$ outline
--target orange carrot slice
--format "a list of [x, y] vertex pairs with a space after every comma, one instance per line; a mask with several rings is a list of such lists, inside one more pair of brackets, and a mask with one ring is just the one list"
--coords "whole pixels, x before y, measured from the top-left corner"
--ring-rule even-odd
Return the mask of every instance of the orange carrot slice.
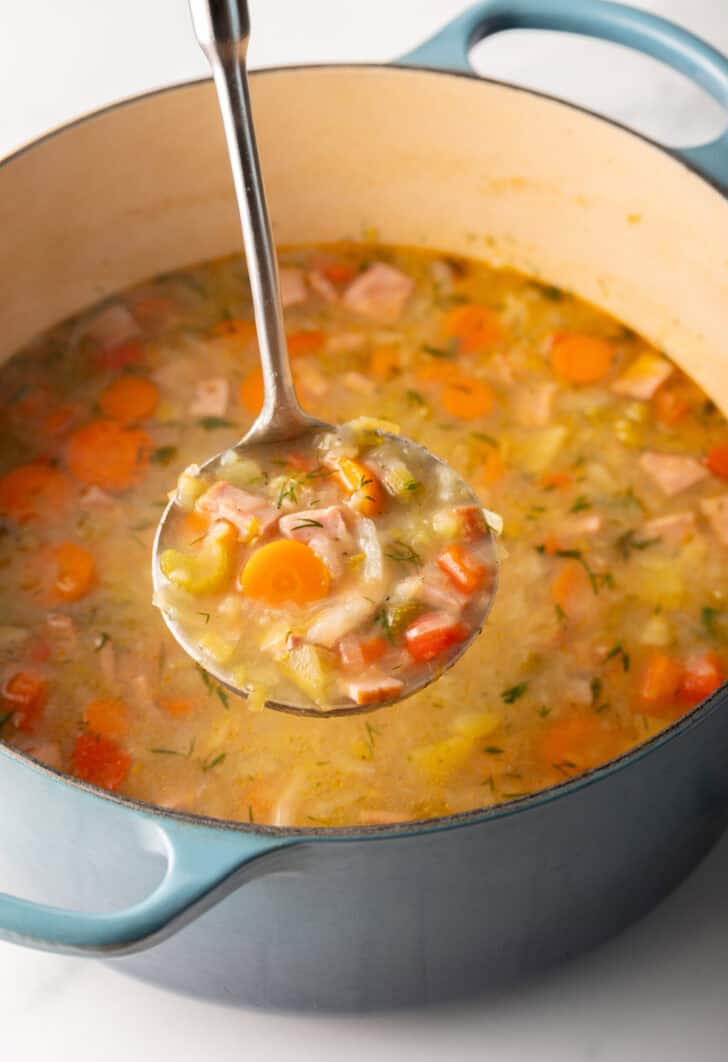
[[503, 338], [503, 331], [497, 314], [487, 307], [474, 303], [469, 303], [453, 307], [445, 314], [441, 323], [442, 334], [447, 338], [453, 338], [458, 340], [460, 350], [465, 353], [487, 352]]
[[599, 382], [607, 376], [611, 368], [614, 353], [610, 345], [606, 340], [599, 337], [578, 333], [560, 333], [553, 336], [551, 352], [552, 368], [556, 375], [569, 382], [580, 385], [585, 385]]
[[192, 710], [192, 706], [190, 702], [181, 698], [174, 697], [172, 698], [160, 698], [158, 703], [164, 712], [173, 718], [181, 718], [189, 714]]
[[609, 730], [600, 716], [590, 711], [573, 710], [548, 726], [541, 739], [537, 744], [536, 753], [545, 765], [556, 768], [562, 773], [575, 773], [603, 762], [613, 757], [618, 751], [615, 735]]
[[356, 267], [349, 263], [339, 259], [325, 261], [317, 266], [321, 272], [332, 284], [345, 284], [352, 280], [356, 275]]
[[111, 491], [122, 491], [134, 484], [140, 477], [148, 463], [151, 446], [150, 438], [142, 429], [125, 427], [111, 420], [97, 420], [87, 424], [71, 435], [66, 452], [68, 466], [75, 478], [83, 483]]
[[43, 420], [42, 429], [45, 434], [52, 436], [57, 436], [61, 435], [69, 428], [77, 414], [78, 410], [75, 406], [69, 404], [58, 406], [49, 412]]
[[569, 618], [576, 618], [582, 615], [588, 606], [591, 593], [591, 588], [588, 577], [582, 565], [576, 559], [566, 559], [551, 585], [551, 595], [555, 603]]
[[572, 477], [569, 473], [558, 471], [544, 474], [541, 479], [541, 485], [544, 489], [561, 488], [568, 487], [572, 481]]
[[68, 505], [72, 497], [73, 489], [71, 482], [65, 474], [53, 466], [41, 463], [35, 463], [13, 469], [0, 478], [0, 516], [8, 517], [19, 523], [58, 516]]
[[45, 707], [47, 700], [47, 684], [44, 679], [32, 673], [20, 671], [14, 674], [6, 681], [0, 693], [0, 704], [4, 710], [13, 712], [13, 723], [18, 730], [31, 732], [35, 727]]
[[146, 419], [152, 416], [156, 409], [159, 401], [159, 390], [151, 380], [141, 376], [128, 375], [117, 378], [99, 395], [99, 404], [102, 411], [107, 417], [125, 424]]
[[380, 482], [368, 467], [356, 460], [349, 458], [338, 458], [333, 464], [336, 479], [339, 483], [349, 494], [349, 503], [354, 510], [365, 516], [372, 517], [380, 514], [384, 507], [384, 490]]
[[64, 542], [52, 547], [50, 552], [53, 567], [52, 582], [52, 593], [56, 599], [66, 601], [75, 601], [85, 596], [93, 586], [96, 578], [96, 566], [94, 558], [90, 552], [83, 547], [73, 542]]
[[90, 731], [99, 736], [111, 739], [121, 738], [127, 735], [129, 728], [129, 714], [127, 706], [124, 702], [118, 699], [105, 698], [95, 700], [89, 703], [85, 712], [85, 721]]
[[304, 356], [318, 352], [324, 345], [326, 338], [325, 333], [319, 330], [302, 330], [288, 333], [287, 338], [288, 349], [291, 357]]
[[651, 714], [659, 715], [672, 708], [683, 681], [683, 667], [664, 651], [655, 650], [648, 657], [643, 669], [639, 686], [641, 709]]
[[479, 418], [487, 415], [491, 410], [495, 400], [495, 396], [491, 388], [484, 382], [474, 377], [458, 376], [445, 383], [441, 393], [441, 402], [446, 412], [451, 416], [466, 420]]
[[117, 790], [127, 777], [132, 761], [128, 752], [115, 741], [90, 733], [83, 733], [77, 737], [72, 754], [72, 772], [78, 778], [111, 791]]
[[257, 416], [262, 408], [264, 399], [264, 387], [262, 371], [260, 367], [254, 367], [246, 376], [240, 386], [239, 393], [239, 398], [242, 405], [250, 414]]
[[679, 691], [679, 698], [682, 703], [690, 707], [697, 705], [713, 693], [725, 680], [725, 671], [722, 661], [714, 651], [707, 651], [689, 657], [685, 663]]
[[728, 445], [724, 444], [717, 444], [710, 449], [705, 459], [705, 463], [710, 472], [714, 475], [720, 478], [728, 478]]
[[445, 359], [440, 359], [430, 358], [416, 369], [416, 375], [419, 382], [425, 384], [436, 384], [440, 383], [444, 384], [459, 378], [461, 374], [459, 368], [452, 362]]
[[440, 569], [445, 573], [456, 588], [466, 594], [471, 594], [483, 584], [488, 574], [488, 567], [476, 560], [471, 553], [458, 543], [454, 543], [437, 557], [437, 563]]
[[297, 540], [277, 540], [261, 547], [252, 554], [242, 569], [239, 579], [240, 590], [247, 596], [264, 602], [274, 607], [291, 602], [302, 605], [321, 599], [327, 595], [330, 583], [329, 574], [325, 564], [309, 546]]
[[217, 338], [224, 338], [236, 340], [238, 345], [242, 346], [246, 346], [252, 343], [256, 338], [257, 333], [254, 322], [246, 319], [233, 319], [220, 322], [213, 327], [212, 335]]

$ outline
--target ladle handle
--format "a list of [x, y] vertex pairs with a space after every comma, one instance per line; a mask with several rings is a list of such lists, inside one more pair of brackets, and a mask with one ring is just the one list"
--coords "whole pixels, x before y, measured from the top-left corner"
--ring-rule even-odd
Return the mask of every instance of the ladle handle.
[[265, 399], [263, 408], [248, 437], [266, 431], [267, 437], [297, 434], [309, 422], [298, 404], [290, 368], [281, 303], [279, 276], [254, 129], [247, 76], [246, 59], [250, 30], [247, 0], [189, 0], [196, 37], [211, 66], [223, 120], [242, 229], [263, 373]]

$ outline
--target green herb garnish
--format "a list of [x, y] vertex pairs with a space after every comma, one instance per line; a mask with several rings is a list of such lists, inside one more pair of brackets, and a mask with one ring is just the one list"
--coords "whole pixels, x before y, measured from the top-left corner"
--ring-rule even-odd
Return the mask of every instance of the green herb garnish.
[[595, 572], [588, 563], [581, 550], [575, 549], [556, 550], [555, 556], [565, 558], [575, 559], [583, 566], [589, 579], [591, 587], [595, 595], [598, 595], [602, 587], [607, 587], [612, 588], [614, 585], [614, 576], [609, 572]]
[[207, 771], [212, 769], [223, 762], [227, 756], [225, 752], [219, 754], [215, 757], [202, 765], [202, 770]]
[[630, 656], [624, 649], [620, 641], [614, 645], [608, 652], [605, 658], [605, 662], [617, 657], [621, 657], [623, 670], [626, 672], [630, 670]]
[[577, 513], [591, 508], [591, 503], [587, 497], [583, 495], [579, 495], [574, 501], [569, 511], [571, 513]]
[[217, 416], [206, 416], [198, 420], [198, 425], [206, 430], [212, 430], [228, 428], [232, 428], [236, 426], [231, 420]]
[[150, 460], [154, 463], [160, 464], [166, 467], [177, 455], [179, 449], [175, 446], [168, 445], [159, 447], [153, 450], [150, 455]]
[[314, 527], [323, 528], [323, 524], [321, 522], [314, 519], [302, 518], [300, 523], [296, 525], [293, 529], [294, 531]]
[[614, 544], [621, 557], [627, 561], [632, 551], [641, 551], [659, 542], [659, 537], [643, 539], [638, 539], [636, 529], [628, 529], [617, 538]]
[[389, 551], [385, 551], [385, 556], [399, 563], [410, 563], [416, 566], [421, 566], [423, 562], [419, 554], [406, 543], [399, 540], [395, 540], [391, 543]]
[[491, 755], [502, 755], [506, 751], [502, 748], [497, 746], [489, 745], [484, 748], [484, 752]]
[[161, 755], [175, 756], [179, 757], [183, 757], [186, 755], [176, 750], [171, 749], [162, 747], [149, 748], [150, 753]]
[[502, 691], [501, 696], [502, 700], [507, 704], [512, 704], [525, 694], [528, 688], [529, 683], [525, 681]]

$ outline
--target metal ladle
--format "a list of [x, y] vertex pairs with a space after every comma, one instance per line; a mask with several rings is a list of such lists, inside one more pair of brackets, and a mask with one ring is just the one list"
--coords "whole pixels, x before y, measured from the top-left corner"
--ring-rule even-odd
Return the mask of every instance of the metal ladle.
[[[243, 456], [249, 447], [299, 439], [314, 433], [338, 431], [337, 427], [304, 414], [297, 399], [291, 372], [280, 296], [278, 271], [251, 111], [246, 62], [250, 33], [250, 19], [246, 0], [189, 0], [196, 37], [210, 63], [219, 100], [241, 222], [264, 384], [264, 400], [261, 412], [245, 436], [232, 449]], [[247, 691], [237, 687], [202, 655], [167, 611], [163, 611], [164, 619], [175, 638], [196, 663], [235, 693], [246, 697]], [[267, 707], [303, 715], [319, 716], [363, 713], [392, 704], [392, 700], [361, 706], [350, 703], [314, 708], [271, 701], [266, 702]], [[401, 699], [426, 686], [457, 660], [479, 632], [491, 606], [497, 585], [494, 573], [492, 591], [470, 638], [461, 643], [442, 669], [418, 682], [405, 686]], [[153, 578], [155, 591], [164, 585], [158, 558], [168, 544], [166, 540], [175, 506], [174, 499], [166, 506], [157, 529], [153, 549]], [[433, 475], [443, 462], [411, 440], [406, 440], [407, 447], [414, 447], [431, 466]], [[222, 451], [200, 466], [202, 472], [214, 472], [224, 456]], [[396, 436], [380, 433], [391, 443], [403, 442]], [[476, 497], [470, 492], [473, 505], [480, 505]]]

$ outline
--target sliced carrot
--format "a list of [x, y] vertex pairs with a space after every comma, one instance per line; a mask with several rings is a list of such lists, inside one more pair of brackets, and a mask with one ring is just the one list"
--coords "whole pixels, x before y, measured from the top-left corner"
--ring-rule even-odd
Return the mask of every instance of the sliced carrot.
[[395, 346], [388, 345], [375, 348], [372, 352], [370, 362], [370, 374], [376, 381], [383, 382], [389, 380], [401, 371], [401, 351]]
[[489, 571], [488, 567], [477, 560], [471, 553], [458, 543], [453, 543], [437, 557], [437, 563], [440, 569], [445, 573], [456, 588], [466, 594], [472, 594], [484, 583]]
[[0, 478], [0, 516], [8, 517], [20, 523], [36, 519], [42, 519], [59, 515], [68, 507], [73, 493], [72, 483], [63, 472], [53, 466], [42, 463], [34, 463], [13, 469]]
[[291, 357], [303, 356], [316, 353], [323, 347], [326, 339], [325, 333], [319, 330], [301, 330], [288, 333], [287, 338], [288, 350]]
[[77, 414], [78, 410], [75, 406], [68, 404], [59, 406], [52, 410], [43, 418], [42, 429], [46, 435], [57, 436], [61, 435], [69, 428]]
[[76, 479], [83, 483], [112, 491], [125, 490], [137, 481], [148, 464], [152, 441], [142, 429], [125, 427], [111, 420], [96, 420], [85, 425], [71, 435], [66, 452], [68, 466]]
[[726, 676], [722, 661], [715, 652], [709, 651], [689, 657], [685, 663], [679, 690], [679, 699], [683, 704], [693, 707], [709, 697], [725, 680]]
[[93, 555], [83, 547], [73, 542], [64, 542], [52, 547], [50, 551], [52, 566], [52, 594], [56, 599], [66, 601], [75, 601], [85, 596], [96, 582], [96, 565]]
[[335, 478], [339, 483], [349, 494], [349, 503], [354, 510], [367, 517], [379, 515], [384, 507], [385, 492], [380, 482], [368, 467], [356, 460], [349, 458], [340, 458], [332, 463], [335, 471]]
[[192, 706], [190, 702], [181, 698], [174, 697], [172, 698], [160, 698], [158, 703], [164, 712], [173, 718], [181, 718], [189, 714], [192, 710]]
[[561, 471], [556, 471], [543, 475], [541, 479], [541, 485], [544, 489], [561, 488], [568, 487], [572, 482], [572, 476], [568, 473]]
[[689, 405], [684, 397], [672, 389], [663, 387], [658, 390], [653, 397], [652, 403], [657, 420], [667, 427], [671, 427], [678, 423], [689, 411]]
[[503, 338], [503, 331], [497, 313], [486, 307], [473, 302], [453, 307], [445, 314], [441, 323], [441, 330], [444, 337], [457, 339], [461, 351], [465, 353], [487, 352]]
[[505, 475], [506, 469], [506, 464], [500, 452], [493, 448], [489, 448], [484, 462], [478, 469], [476, 475], [478, 485], [485, 487], [492, 487]]
[[85, 712], [85, 721], [90, 731], [99, 736], [112, 739], [121, 738], [127, 735], [129, 728], [129, 714], [127, 706], [124, 702], [118, 699], [105, 698], [95, 700], [89, 703]]
[[239, 398], [242, 405], [250, 414], [257, 416], [262, 408], [264, 400], [264, 384], [262, 371], [260, 367], [254, 367], [246, 376], [240, 386], [239, 393]]
[[613, 757], [618, 751], [617, 739], [598, 714], [584, 710], [573, 710], [550, 724], [536, 746], [537, 755], [545, 765], [558, 769], [560, 774], [576, 772], [595, 766]]
[[338, 648], [343, 665], [350, 669], [360, 671], [368, 665], [377, 661], [385, 654], [388, 648], [386, 640], [379, 636], [372, 636], [364, 638], [360, 638], [354, 635], [348, 635], [340, 641]]
[[321, 273], [333, 284], [346, 284], [356, 276], [357, 270], [355, 266], [343, 260], [337, 259], [325, 261], [318, 266]]
[[728, 478], [728, 445], [724, 444], [717, 444], [711, 448], [706, 457], [705, 463], [710, 472], [714, 475], [721, 478]]
[[111, 791], [117, 790], [127, 777], [132, 761], [128, 752], [118, 742], [90, 733], [83, 733], [78, 736], [75, 742], [72, 755], [72, 773], [78, 778]]
[[295, 540], [277, 540], [262, 546], [250, 555], [240, 574], [239, 585], [243, 594], [275, 607], [290, 602], [302, 605], [321, 599], [327, 595], [330, 583], [329, 571], [321, 558], [305, 543]]
[[559, 333], [553, 337], [551, 352], [552, 368], [556, 375], [572, 383], [585, 385], [599, 382], [607, 376], [611, 368], [614, 353], [609, 343], [602, 338], [580, 333]]
[[582, 565], [576, 559], [566, 559], [551, 585], [551, 595], [555, 603], [569, 618], [577, 618], [584, 614], [588, 606], [591, 593], [591, 588], [588, 577]]
[[146, 419], [153, 415], [159, 402], [159, 391], [155, 384], [146, 377], [129, 375], [117, 378], [99, 395], [99, 404], [102, 411], [107, 417], [125, 424]]
[[47, 702], [47, 684], [43, 678], [29, 672], [20, 671], [14, 674], [6, 681], [0, 692], [0, 703], [4, 711], [13, 711], [13, 724], [19, 730], [29, 732], [33, 730], [38, 722]]
[[495, 395], [491, 388], [485, 383], [477, 378], [465, 376], [458, 376], [445, 383], [440, 396], [441, 402], [446, 412], [451, 416], [466, 420], [474, 419], [486, 416], [492, 408], [495, 401]]
[[661, 714], [672, 707], [683, 682], [683, 669], [679, 663], [663, 651], [654, 650], [646, 660], [639, 683], [639, 695], [642, 709], [650, 714]]
[[93, 359], [100, 368], [110, 369], [119, 369], [140, 363], [144, 360], [145, 348], [141, 341], [133, 338], [111, 349], [99, 349], [94, 351]]
[[543, 544], [545, 554], [549, 556], [554, 556], [563, 548], [561, 542], [553, 535], [546, 535]]
[[417, 662], [428, 662], [443, 654], [456, 645], [464, 641], [471, 632], [467, 626], [446, 612], [431, 612], [420, 616], [408, 625], [404, 633], [404, 642], [409, 653]]
[[254, 322], [246, 319], [232, 319], [219, 322], [212, 328], [212, 335], [217, 338], [222, 338], [235, 339], [240, 346], [246, 346], [252, 343], [256, 338], [257, 334]]

